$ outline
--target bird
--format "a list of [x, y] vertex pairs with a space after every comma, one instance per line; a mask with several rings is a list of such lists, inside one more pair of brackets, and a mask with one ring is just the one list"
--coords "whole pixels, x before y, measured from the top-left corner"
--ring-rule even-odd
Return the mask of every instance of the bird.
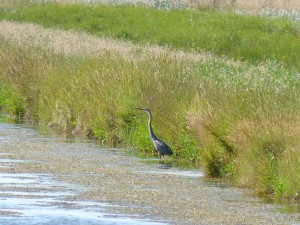
[[149, 118], [148, 126], [150, 139], [151, 139], [154, 145], [154, 146], [158, 153], [159, 161], [160, 162], [164, 160], [164, 156], [167, 155], [171, 156], [173, 153], [172, 149], [163, 141], [161, 140], [154, 134], [151, 123], [152, 119], [152, 117], [151, 110], [147, 108], [138, 108], [136, 109], [141, 110], [147, 113]]

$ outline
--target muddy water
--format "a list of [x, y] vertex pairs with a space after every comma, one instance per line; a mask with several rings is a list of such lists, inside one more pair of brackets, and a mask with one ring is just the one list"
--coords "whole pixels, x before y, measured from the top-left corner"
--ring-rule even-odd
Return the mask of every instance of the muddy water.
[[[142, 216], [132, 214], [132, 215], [110, 213], [110, 208], [122, 206], [100, 202], [81, 200], [76, 200], [77, 195], [85, 190], [84, 186], [79, 185], [62, 181], [62, 179], [72, 175], [68, 174], [61, 175], [50, 173], [41, 173], [38, 171], [28, 173], [16, 168], [17, 167], [22, 168], [22, 164], [42, 163], [35, 160], [22, 159], [18, 159], [19, 155], [18, 153], [2, 151], [6, 148], [4, 147], [16, 144], [24, 139], [26, 144], [33, 142], [40, 142], [44, 144], [56, 142], [64, 142], [63, 139], [59, 139], [39, 136], [35, 130], [14, 124], [9, 124], [0, 122], [0, 139], [1, 143], [0, 164], [1, 171], [0, 176], [0, 224], [96, 224], [149, 224], [157, 225], [166, 223], [161, 221], [157, 222], [149, 219], [143, 219]], [[79, 142], [75, 145], [87, 145]], [[14, 149], [18, 152], [19, 149]]]
[[253, 197], [244, 190], [233, 188], [229, 185], [206, 179], [200, 170], [188, 170], [148, 163], [149, 159], [141, 159], [130, 154], [129, 150], [105, 148], [89, 141], [80, 141], [53, 136], [24, 125], [12, 124], [0, 121], [0, 224], [163, 224], [300, 224], [300, 215], [295, 211], [282, 212], [294, 207], [277, 204], [268, 204], [261, 200]]

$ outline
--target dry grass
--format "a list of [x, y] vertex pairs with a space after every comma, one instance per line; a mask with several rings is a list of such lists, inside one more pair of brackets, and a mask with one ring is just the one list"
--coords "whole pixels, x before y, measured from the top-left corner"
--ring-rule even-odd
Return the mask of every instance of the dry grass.
[[[131, 60], [134, 58], [135, 60], [142, 59], [146, 57], [158, 57], [162, 55], [168, 55], [175, 58], [183, 60], [204, 61], [202, 62], [215, 61], [217, 58], [209, 53], [203, 52], [202, 54], [196, 53], [189, 53], [181, 51], [172, 51], [167, 48], [156, 46], [141, 46], [118, 40], [99, 38], [83, 33], [79, 33], [67, 31], [48, 29], [43, 28], [42, 26], [30, 24], [22, 24], [6, 21], [0, 21], [0, 35], [7, 40], [9, 40], [21, 45], [24, 44], [29, 45], [51, 51], [55, 54], [64, 54], [68, 56], [99, 57], [106, 55], [108, 52], [120, 55], [126, 59]], [[220, 61], [229, 64], [237, 64], [239, 62], [223, 58], [219, 58]], [[31, 35], [33, 34], [39, 34], [37, 35]]]
[[300, 7], [300, 2], [297, 0], [250, 0], [236, 0], [235, 7], [239, 9], [254, 10], [267, 10], [265, 9], [272, 10], [284, 10], [293, 11], [298, 9], [299, 11]]
[[153, 110], [155, 131], [174, 148], [176, 158], [189, 160], [204, 165], [208, 175], [229, 176], [242, 186], [252, 186], [259, 192], [270, 193], [286, 197], [296, 197], [299, 192], [299, 173], [291, 172], [299, 170], [299, 95], [299, 73], [294, 70], [289, 70], [272, 61], [255, 66], [249, 63], [236, 61], [207, 54], [186, 53], [153, 46], [144, 47], [107, 39], [99, 39], [89, 35], [43, 28], [35, 25], [14, 23], [2, 21], [0, 25], [0, 59], [1, 71], [0, 75], [2, 79], [0, 101], [9, 89], [24, 112], [41, 123], [66, 132], [78, 132], [87, 135], [93, 135], [109, 144], [128, 143], [144, 150], [151, 150], [152, 146], [148, 139], [146, 117], [133, 109], [137, 106], [147, 106]]

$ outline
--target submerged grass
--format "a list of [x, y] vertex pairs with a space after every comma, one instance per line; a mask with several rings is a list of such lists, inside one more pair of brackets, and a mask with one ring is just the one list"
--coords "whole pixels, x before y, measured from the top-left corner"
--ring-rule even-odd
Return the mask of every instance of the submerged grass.
[[[32, 35], [28, 42], [14, 42], [13, 38], [0, 36], [0, 106], [2, 110], [23, 117], [31, 118], [38, 123], [47, 125], [61, 132], [71, 132], [96, 138], [110, 145], [128, 145], [144, 151], [153, 152], [152, 143], [148, 140], [147, 117], [134, 108], [140, 106], [152, 108], [154, 119], [153, 123], [156, 134], [170, 144], [175, 153], [174, 158], [178, 160], [187, 160], [204, 167], [208, 176], [227, 177], [234, 180], [237, 185], [254, 188], [258, 194], [266, 194], [280, 197], [298, 199], [300, 190], [300, 128], [300, 85], [299, 72], [294, 69], [288, 69], [276, 62], [270, 61], [255, 66], [250, 63], [235, 62], [218, 58], [194, 59], [174, 56], [165, 51], [159, 54], [147, 54], [142, 57], [137, 52], [129, 51], [124, 55], [109, 50], [97, 56], [82, 54], [61, 53], [31, 42], [36, 40]], [[81, 45], [84, 46], [85, 39], [81, 39]], [[40, 28], [39, 36], [44, 31]]]
[[299, 57], [300, 59], [300, 28], [298, 23], [289, 21], [284, 18], [266, 18], [259, 16], [239, 15], [227, 12], [226, 13], [211, 9], [185, 10], [173, 10], [167, 11], [128, 5], [117, 6], [97, 5], [63, 4], [35, 4], [28, 6], [4, 7], [0, 7], [0, 18], [15, 21], [37, 23], [47, 27], [81, 31], [102, 37], [110, 37], [124, 40], [128, 40], [134, 43], [146, 44], [155, 44], [163, 46], [169, 46], [176, 49], [200, 51], [208, 51], [218, 55], [225, 55], [232, 58], [254, 62], [258, 62], [272, 60], [276, 60], [290, 67], [300, 68]]

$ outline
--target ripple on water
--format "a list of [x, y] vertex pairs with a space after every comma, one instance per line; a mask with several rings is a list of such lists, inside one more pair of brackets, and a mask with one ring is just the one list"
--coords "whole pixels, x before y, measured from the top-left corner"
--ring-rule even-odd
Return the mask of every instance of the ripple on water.
[[[140, 219], [142, 215], [127, 215], [108, 213], [107, 212], [110, 207], [118, 207], [120, 206], [90, 201], [74, 201], [66, 200], [66, 197], [70, 198], [76, 196], [75, 186], [64, 182], [59, 182], [54, 179], [54, 175], [48, 174], [14, 173], [0, 173], [0, 224], [13, 225], [22, 224], [26, 225], [45, 224], [67, 225], [88, 224], [105, 224], [103, 225], [122, 224], [160, 225], [166, 223], [158, 221], [153, 221]], [[1, 159], [0, 164], [9, 163], [13, 164], [23, 162], [25, 160], [9, 159]]]
[[[88, 201], [74, 201], [66, 200], [66, 197], [70, 198], [76, 196], [76, 187], [67, 183], [55, 181], [55, 175], [47, 174], [13, 173], [0, 173], [0, 224], [12, 225], [27, 224], [33, 225], [38, 224], [54, 224], [58, 225], [87, 224], [93, 225], [94, 224], [133, 224], [158, 225], [167, 223], [157, 221], [143, 220], [141, 215], [127, 215], [106, 213], [109, 207], [120, 207], [103, 203]], [[19, 125], [3, 123], [0, 122], [0, 133], [1, 131], [0, 141], [4, 143], [17, 140], [26, 133], [25, 137], [35, 137], [37, 134], [31, 129], [23, 128]], [[1, 152], [0, 168], [12, 168], [18, 163], [26, 163], [26, 160], [13, 159], [9, 158], [12, 154], [16, 158], [16, 154]], [[46, 137], [47, 141], [52, 138]]]

